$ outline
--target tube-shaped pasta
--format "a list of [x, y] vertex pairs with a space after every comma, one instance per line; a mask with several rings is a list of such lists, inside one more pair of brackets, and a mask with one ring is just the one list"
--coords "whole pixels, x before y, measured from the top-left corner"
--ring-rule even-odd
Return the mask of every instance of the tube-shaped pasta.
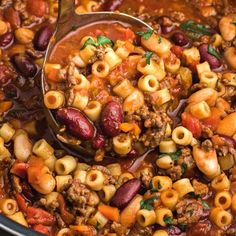
[[74, 90], [74, 98], [72, 103], [71, 106], [81, 110], [84, 110], [87, 105], [89, 100], [88, 95], [83, 93], [80, 91]]
[[147, 92], [155, 92], [159, 87], [159, 83], [157, 79], [154, 75], [145, 75], [141, 77], [138, 82], [138, 86], [140, 90]]
[[114, 195], [116, 191], [116, 189], [114, 185], [105, 185], [99, 192], [99, 196], [102, 201], [105, 202], [109, 202]]
[[165, 38], [160, 36], [155, 33], [153, 33], [149, 39], [146, 39], [142, 37], [141, 40], [142, 45], [148, 49], [156, 53], [158, 56], [163, 57], [167, 57], [170, 53], [171, 44], [170, 41]]
[[176, 127], [173, 131], [172, 134], [172, 138], [175, 143], [180, 145], [184, 145], [185, 146], [191, 144], [193, 136], [191, 132], [189, 130], [182, 126], [178, 126], [180, 127]]
[[120, 185], [128, 181], [129, 180], [134, 178], [133, 174], [128, 172], [126, 172], [122, 173], [119, 177], [118, 182]]
[[86, 67], [86, 63], [83, 61], [78, 52], [74, 54], [70, 59], [78, 68], [82, 68]]
[[119, 57], [123, 59], [127, 58], [132, 51], [134, 51], [134, 46], [131, 42], [127, 41], [125, 41], [117, 40], [114, 47], [115, 52]]
[[91, 166], [85, 163], [78, 163], [76, 169], [77, 170], [85, 170], [85, 171], [89, 169]]
[[51, 157], [54, 153], [54, 151], [53, 147], [49, 144], [48, 143], [45, 139], [41, 139], [35, 143], [33, 147], [33, 153], [35, 154], [39, 157], [45, 160]]
[[124, 79], [113, 88], [114, 93], [123, 98], [125, 98], [131, 94], [134, 90], [134, 88], [130, 81], [128, 79]]
[[167, 88], [163, 88], [165, 89], [162, 89], [158, 91], [155, 92], [155, 104], [158, 106], [160, 106], [170, 101], [171, 99], [171, 95], [168, 89]]
[[121, 134], [115, 137], [113, 137], [113, 147], [115, 152], [120, 155], [125, 155], [129, 153], [131, 151], [132, 147], [132, 141], [131, 137], [127, 134]]
[[84, 6], [80, 5], [79, 6], [75, 8], [75, 13], [78, 15], [82, 14], [87, 13], [87, 11]]
[[26, 227], [28, 227], [28, 224], [22, 212], [20, 211], [12, 215], [8, 215], [8, 219], [9, 218], [14, 221]]
[[156, 165], [160, 168], [164, 169], [168, 169], [172, 167], [173, 167], [174, 163], [170, 156], [168, 155], [163, 155], [156, 160]]
[[214, 72], [211, 71], [207, 72], [202, 72], [200, 75], [200, 83], [204, 83], [208, 85], [206, 86], [210, 88], [215, 88], [218, 80], [217, 74]]
[[106, 78], [104, 77], [108, 76], [110, 69], [109, 64], [105, 61], [96, 61], [92, 66], [92, 73], [93, 75], [101, 78]]
[[161, 192], [160, 198], [164, 206], [172, 210], [174, 210], [177, 203], [179, 199], [179, 195], [177, 191], [173, 189], [168, 189]]
[[94, 1], [85, 1], [87, 2], [83, 3], [83, 5], [87, 12], [91, 12], [95, 11], [98, 7], [99, 6], [98, 2]]
[[0, 202], [0, 208], [3, 214], [8, 215], [13, 215], [17, 210], [17, 202], [15, 200], [8, 198], [7, 199], [5, 198], [3, 199], [1, 199]]
[[196, 67], [198, 75], [199, 79], [200, 77], [200, 75], [204, 72], [210, 72], [211, 70], [209, 63], [206, 61], [203, 63], [197, 64]]
[[60, 82], [61, 78], [60, 80], [59, 73], [61, 69], [61, 65], [60, 64], [56, 64], [46, 63], [45, 66], [44, 70], [47, 80], [49, 80], [55, 82]]
[[44, 164], [48, 167], [50, 171], [54, 171], [55, 167], [55, 165], [57, 158], [53, 155], [51, 156], [45, 160], [44, 159]]
[[156, 216], [156, 223], [164, 227], [167, 226], [165, 222], [165, 219], [168, 217], [173, 218], [173, 215], [171, 210], [167, 208], [164, 208], [160, 207], [162, 208], [158, 208], [155, 210]]
[[224, 210], [220, 207], [216, 207], [211, 210], [210, 217], [211, 221], [213, 221], [218, 227], [222, 228], [231, 224], [232, 220], [232, 215], [228, 212]]
[[5, 159], [9, 159], [11, 156], [11, 154], [8, 150], [4, 145], [4, 140], [1, 136], [0, 139], [0, 161], [4, 160]]
[[98, 210], [95, 215], [90, 219], [89, 220], [89, 224], [94, 225], [94, 226], [99, 225], [99, 228], [102, 228], [107, 224], [108, 220], [105, 216], [103, 216]]
[[152, 59], [150, 60], [150, 64], [147, 64], [145, 57], [138, 62], [137, 69], [140, 72], [145, 75], [152, 75], [156, 76], [156, 77], [158, 81], [162, 80], [165, 76], [166, 74], [161, 65], [162, 62], [164, 62], [160, 60], [158, 63]]
[[76, 167], [77, 163], [76, 159], [72, 156], [68, 155], [65, 156], [57, 160], [55, 164], [55, 169], [58, 175], [67, 175], [73, 171]]
[[69, 228], [63, 228], [59, 230], [56, 234], [56, 236], [66, 236], [69, 235], [67, 236], [72, 235], [72, 230]]
[[70, 175], [66, 175], [60, 176], [58, 175], [55, 177], [56, 181], [56, 190], [57, 192], [61, 192], [62, 191], [64, 186], [72, 179], [72, 176]]
[[181, 65], [181, 61], [180, 60], [175, 54], [171, 53], [170, 54], [166, 59], [165, 57], [165, 67], [167, 71], [174, 74], [177, 73]]
[[189, 179], [188, 178], [185, 178], [181, 179], [177, 181], [173, 184], [173, 188], [178, 192], [180, 198], [181, 198], [187, 194], [191, 192], [194, 192], [194, 188], [193, 188], [191, 183]]
[[214, 201], [214, 203], [216, 207], [220, 207], [224, 209], [224, 210], [228, 209], [231, 205], [231, 196], [229, 192], [227, 191], [220, 191], [222, 192], [218, 192], [215, 196]]
[[112, 163], [114, 164], [110, 164], [105, 167], [110, 171], [113, 176], [120, 176], [122, 172], [121, 169], [121, 165], [118, 163]]
[[176, 143], [172, 140], [163, 140], [165, 141], [161, 141], [159, 145], [159, 149], [161, 153], [171, 153], [176, 152], [177, 148], [176, 147]]
[[234, 212], [236, 212], [236, 193], [234, 193], [232, 197], [232, 199], [231, 203], [232, 203], [231, 207]]
[[59, 91], [49, 91], [45, 94], [44, 95], [44, 103], [47, 108], [52, 109], [57, 109], [63, 106], [65, 102], [65, 97], [63, 92]]
[[74, 179], [79, 179], [81, 183], [85, 183], [86, 179], [87, 172], [84, 170], [76, 170], [74, 173]]
[[78, 91], [82, 89], [88, 90], [90, 86], [90, 82], [89, 81], [84, 75], [79, 73], [78, 71], [75, 76], [76, 84], [74, 87], [75, 90]]
[[214, 178], [216, 176], [220, 175], [220, 167], [218, 163], [217, 155], [215, 150], [206, 151], [200, 148], [196, 145], [194, 146], [193, 147], [193, 156], [197, 166], [201, 172], [202, 172], [210, 179]]
[[172, 181], [170, 177], [166, 176], [154, 176], [152, 179], [152, 184], [153, 188], [159, 190], [157, 191], [161, 192], [167, 189], [172, 188]]
[[156, 215], [154, 210], [149, 210], [151, 211], [144, 209], [142, 209], [137, 212], [137, 222], [143, 227], [144, 227], [155, 224], [156, 220]]
[[93, 169], [89, 171], [88, 170], [85, 183], [93, 190], [98, 191], [102, 189], [104, 185], [104, 181], [105, 179], [104, 175], [101, 171], [97, 170], [93, 170]]
[[15, 134], [14, 141], [14, 153], [17, 159], [21, 161], [26, 162], [31, 154], [32, 154], [32, 144], [27, 134], [25, 133], [20, 133], [16, 135]]
[[217, 176], [211, 181], [211, 185], [213, 189], [217, 191], [228, 190], [230, 187], [230, 182], [227, 176], [223, 173]]
[[153, 235], [154, 236], [168, 236], [168, 235], [167, 231], [163, 230], [156, 230]]
[[4, 140], [4, 142], [9, 142], [13, 137], [15, 133], [15, 129], [8, 123], [4, 123], [0, 129], [0, 138], [1, 136]]
[[183, 53], [183, 57], [184, 59], [186, 64], [189, 65], [193, 63], [194, 62], [199, 62], [200, 60], [200, 54], [198, 48], [194, 47], [186, 49], [184, 49]]
[[[96, 47], [95, 47], [91, 45], [87, 45], [86, 47], [79, 51], [81, 52], [79, 54], [82, 60], [85, 64], [88, 64], [91, 57], [95, 55]], [[81, 41], [82, 43], [83, 38]]]
[[100, 116], [102, 108], [102, 104], [100, 102], [96, 101], [90, 101], [87, 106], [84, 110], [84, 112], [88, 117], [90, 120], [94, 121], [98, 120], [98, 119]]
[[44, 197], [46, 201], [45, 203], [46, 207], [49, 207], [56, 202], [58, 202], [58, 197], [59, 193], [57, 192], [52, 192], [48, 194], [44, 196]]
[[110, 70], [112, 70], [118, 65], [122, 62], [122, 59], [114, 52], [112, 48], [106, 48], [105, 53], [103, 60], [109, 65]]
[[144, 96], [142, 92], [140, 90], [136, 89], [128, 96], [127, 96], [123, 104], [123, 110], [129, 114], [133, 114], [135, 111], [140, 109], [144, 104]]
[[190, 107], [190, 111], [192, 114], [194, 116], [199, 119], [204, 119], [209, 117], [210, 115], [211, 117], [211, 111], [209, 106], [205, 101], [201, 101], [201, 102], [194, 104]]

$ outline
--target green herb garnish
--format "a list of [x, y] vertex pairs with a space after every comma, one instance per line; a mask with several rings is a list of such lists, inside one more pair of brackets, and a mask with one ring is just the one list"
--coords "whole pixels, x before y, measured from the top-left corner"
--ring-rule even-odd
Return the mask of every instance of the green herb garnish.
[[208, 47], [208, 53], [220, 60], [221, 58], [217, 51], [209, 44]]
[[183, 174], [186, 172], [187, 168], [188, 167], [186, 163], [183, 162], [181, 165], [181, 169]]
[[162, 41], [162, 39], [159, 35], [158, 40], [159, 45]]
[[107, 44], [111, 46], [113, 46], [113, 41], [110, 39], [104, 36], [98, 36], [97, 38], [97, 42], [95, 42], [92, 38], [88, 38], [85, 42], [82, 48], [80, 49], [82, 50], [89, 45], [91, 45], [97, 47], [101, 45], [105, 45]]
[[165, 218], [164, 216], [164, 221], [166, 225], [171, 225], [173, 220], [173, 218], [168, 216], [166, 216]]
[[159, 158], [160, 158], [167, 155], [170, 156], [173, 161], [179, 160], [178, 159], [182, 154], [182, 153], [181, 149], [179, 149], [174, 153], [164, 153], [160, 155], [159, 154]]
[[98, 230], [100, 229], [101, 224], [97, 221], [95, 228]]
[[149, 51], [148, 50], [145, 54], [146, 62], [149, 66], [150, 64], [151, 58], [153, 54], [153, 52]]
[[146, 31], [140, 32], [136, 32], [136, 34], [140, 36], [144, 39], [147, 40], [151, 37], [154, 32], [154, 30], [149, 29]]
[[142, 200], [140, 203], [141, 209], [152, 210], [153, 209], [153, 205], [154, 201], [158, 198], [157, 197], [153, 197], [145, 200]]
[[181, 230], [182, 231], [186, 231], [187, 225], [185, 224], [179, 224], [178, 226]]
[[203, 201], [202, 200], [202, 205], [204, 209], [210, 209], [210, 207], [207, 202]]
[[150, 183], [150, 189], [151, 193], [158, 192], [161, 188], [162, 190], [162, 186], [159, 180], [158, 179], [158, 183], [156, 184], [158, 184], [157, 188], [154, 187], [152, 181]]
[[232, 21], [231, 24], [236, 25], [236, 21]]
[[191, 32], [196, 33], [200, 35], [207, 35], [211, 36], [212, 34], [211, 30], [204, 25], [197, 23], [191, 20], [190, 20], [188, 21], [187, 21], [181, 24], [180, 27], [185, 30]]
[[199, 194], [195, 194], [195, 192], [190, 192], [187, 194], [193, 198], [197, 199], [201, 196]]

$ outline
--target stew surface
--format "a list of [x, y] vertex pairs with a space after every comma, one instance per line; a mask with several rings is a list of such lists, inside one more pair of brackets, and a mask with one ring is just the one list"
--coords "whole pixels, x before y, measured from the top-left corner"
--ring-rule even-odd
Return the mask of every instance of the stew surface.
[[[148, 0], [103, 0], [99, 1], [75, 0], [75, 10], [77, 14], [101, 10], [123, 12], [138, 17], [151, 25], [154, 30], [141, 29], [118, 22], [97, 22], [74, 31], [57, 43], [44, 69], [47, 85], [43, 97], [40, 90], [40, 75], [46, 48], [53, 33], [57, 17], [58, 3], [54, 0], [1, 0], [0, 5], [0, 149], [0, 213], [20, 224], [47, 235], [80, 235], [84, 236], [103, 235], [114, 236], [141, 235], [165, 236], [236, 235], [236, 110], [236, 2], [232, 0]], [[44, 104], [51, 111], [62, 128], [56, 138], [47, 124], [43, 109]], [[67, 147], [68, 142], [94, 151], [94, 157], [81, 156]]]

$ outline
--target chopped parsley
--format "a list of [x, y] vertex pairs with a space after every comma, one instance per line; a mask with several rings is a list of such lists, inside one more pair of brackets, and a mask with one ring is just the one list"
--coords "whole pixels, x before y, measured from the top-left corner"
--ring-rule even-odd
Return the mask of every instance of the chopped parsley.
[[85, 42], [82, 48], [80, 49], [82, 50], [89, 45], [91, 45], [97, 47], [101, 45], [105, 45], [107, 44], [111, 46], [113, 46], [113, 41], [110, 39], [104, 36], [98, 36], [97, 38], [97, 42], [95, 42], [92, 38], [88, 38]]
[[186, 172], [187, 168], [188, 167], [186, 163], [183, 162], [181, 165], [181, 169], [183, 174]]
[[197, 199], [201, 196], [199, 194], [195, 194], [195, 192], [190, 192], [187, 194], [193, 198]]
[[143, 199], [140, 203], [141, 209], [152, 210], [153, 208], [153, 204], [157, 198], [158, 197], [154, 197], [144, 200]]
[[144, 39], [147, 40], [151, 37], [154, 32], [154, 30], [148, 29], [147, 31], [137, 32], [135, 33], [140, 36]]
[[169, 216], [165, 216], [167, 217], [164, 217], [164, 221], [166, 225], [171, 225], [172, 224], [173, 218]]
[[182, 154], [182, 153], [181, 149], [179, 149], [174, 153], [168, 153], [162, 154], [158, 157], [160, 158], [164, 156], [169, 155], [173, 161], [179, 160], [178, 159]]
[[208, 53], [220, 60], [221, 58], [217, 51], [209, 44], [208, 47]]
[[158, 40], [159, 45], [162, 41], [162, 39], [159, 35]]
[[150, 189], [151, 193], [157, 192], [162, 189], [162, 186], [159, 180], [158, 179], [158, 183], [156, 184], [158, 184], [157, 188], [154, 187], [152, 182], [150, 182]]
[[101, 224], [97, 221], [95, 228], [98, 230], [100, 229]]
[[207, 202], [203, 201], [202, 200], [202, 205], [204, 209], [210, 209], [210, 208]]
[[236, 21], [233, 21], [230, 23], [236, 26]]
[[148, 50], [145, 54], [146, 62], [149, 66], [150, 64], [151, 58], [153, 54], [153, 52], [149, 51]]
[[187, 225], [185, 224], [179, 224], [178, 227], [179, 229], [180, 227], [181, 231], [186, 231]]
[[207, 28], [206, 26], [195, 22], [191, 20], [190, 20], [188, 21], [187, 21], [181, 24], [180, 27], [185, 30], [190, 32], [198, 34], [202, 36], [202, 35], [206, 35], [211, 36], [212, 34], [211, 29]]

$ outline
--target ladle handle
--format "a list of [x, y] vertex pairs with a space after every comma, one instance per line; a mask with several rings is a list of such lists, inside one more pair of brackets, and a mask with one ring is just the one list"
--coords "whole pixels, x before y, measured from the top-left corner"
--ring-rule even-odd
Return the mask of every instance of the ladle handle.
[[63, 24], [65, 22], [69, 20], [69, 18], [73, 17], [75, 10], [75, 1], [73, 0], [59, 0], [59, 5], [58, 22], [59, 24]]

